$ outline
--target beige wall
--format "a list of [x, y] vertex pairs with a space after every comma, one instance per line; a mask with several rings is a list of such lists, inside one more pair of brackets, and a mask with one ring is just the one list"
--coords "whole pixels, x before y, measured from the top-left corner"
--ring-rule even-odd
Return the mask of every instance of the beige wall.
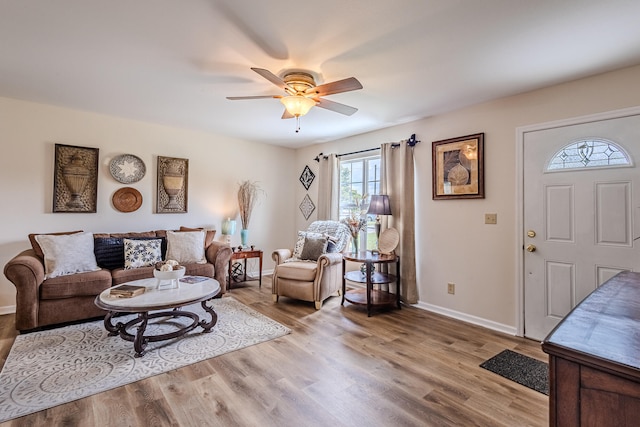
[[[312, 160], [319, 152], [343, 153], [377, 146], [381, 143], [406, 139], [414, 132], [422, 142], [415, 147], [417, 230], [416, 236], [417, 270], [420, 306], [507, 332], [516, 333], [516, 262], [521, 252], [516, 246], [516, 127], [640, 105], [640, 66], [609, 73], [490, 102], [376, 132], [305, 148], [297, 151], [298, 175], [306, 163], [316, 171], [318, 164]], [[485, 132], [486, 199], [478, 200], [431, 200], [431, 141]], [[484, 213], [498, 213], [498, 225], [484, 225]], [[446, 282], [456, 283], [456, 295], [447, 295]], [[313, 183], [309, 193], [313, 200], [317, 200], [317, 183]], [[298, 185], [296, 199], [298, 204], [304, 196], [304, 189]], [[298, 214], [296, 227], [303, 228], [306, 222]]]
[[[265, 269], [274, 268], [269, 254], [277, 247], [288, 246], [294, 237], [293, 225], [295, 212], [291, 207], [296, 203], [292, 192], [283, 190], [297, 183], [297, 174], [290, 167], [295, 157], [294, 150], [231, 139], [219, 136], [45, 105], [0, 98], [0, 134], [2, 153], [0, 157], [1, 204], [0, 239], [0, 265], [4, 266], [8, 260], [21, 250], [28, 248], [27, 233], [79, 229], [95, 232], [140, 231], [185, 226], [203, 226], [220, 230], [222, 219], [237, 212], [236, 190], [239, 182], [246, 179], [257, 180], [267, 195], [259, 200], [251, 219], [249, 243], [265, 250]], [[99, 148], [98, 213], [52, 213], [52, 183], [55, 143]], [[158, 155], [189, 159], [189, 193], [188, 214], [155, 214], [156, 164]], [[108, 172], [109, 161], [115, 156], [124, 153], [134, 154], [144, 161], [148, 172], [142, 180], [130, 185], [140, 191], [143, 197], [143, 206], [134, 213], [122, 213], [112, 208], [111, 199], [114, 192], [125, 185], [114, 180]], [[12, 312], [15, 302], [15, 287], [0, 274], [0, 313]], [[238, 229], [231, 244], [239, 244], [239, 220]]]

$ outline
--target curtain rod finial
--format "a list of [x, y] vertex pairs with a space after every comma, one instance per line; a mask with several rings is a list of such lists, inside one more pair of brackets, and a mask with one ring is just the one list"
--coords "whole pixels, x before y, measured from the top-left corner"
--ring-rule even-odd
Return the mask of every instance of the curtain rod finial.
[[320, 156], [324, 155], [323, 154], [323, 152], [321, 152], [312, 160], [314, 160], [319, 163], [320, 161]]
[[415, 146], [416, 144], [420, 142], [420, 141], [416, 139], [416, 135], [414, 134], [412, 134], [409, 139], [408, 138], [407, 144], [411, 147]]

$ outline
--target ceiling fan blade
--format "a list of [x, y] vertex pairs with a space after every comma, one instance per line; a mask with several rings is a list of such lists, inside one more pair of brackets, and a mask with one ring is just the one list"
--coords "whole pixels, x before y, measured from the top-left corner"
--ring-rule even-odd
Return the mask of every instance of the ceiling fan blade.
[[252, 67], [251, 69], [266, 79], [287, 92], [291, 94], [291, 91], [295, 92], [289, 85], [280, 78], [268, 70], [260, 68]]
[[296, 117], [290, 113], [289, 112], [289, 111], [285, 109], [281, 118], [284, 119], [288, 119]]
[[226, 99], [231, 100], [238, 100], [259, 99], [267, 99], [267, 98], [271, 99], [275, 98], [276, 99], [282, 98], [282, 96], [278, 95], [266, 95], [264, 96], [244, 96], [226, 97]]
[[359, 109], [347, 105], [324, 99], [313, 98], [317, 102], [316, 106], [322, 108], [343, 114], [349, 116], [353, 115]]
[[333, 82], [320, 85], [306, 90], [305, 93], [312, 93], [318, 96], [324, 96], [339, 93], [361, 89], [363, 88], [362, 84], [354, 77], [350, 77], [345, 79]]

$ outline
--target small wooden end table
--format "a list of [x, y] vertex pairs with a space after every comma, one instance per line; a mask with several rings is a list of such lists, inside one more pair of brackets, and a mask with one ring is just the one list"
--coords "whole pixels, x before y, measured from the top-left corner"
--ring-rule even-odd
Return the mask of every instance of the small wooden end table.
[[263, 251], [256, 249], [249, 249], [232, 253], [229, 263], [228, 271], [229, 283], [229, 289], [232, 285], [232, 266], [235, 260], [244, 260], [244, 264], [243, 268], [244, 276], [243, 281], [247, 281], [247, 271], [246, 267], [247, 263], [247, 259], [252, 258], [259, 258], [259, 288], [261, 288], [262, 275], [263, 259]]
[[[401, 306], [400, 269], [400, 258], [394, 254], [387, 254], [373, 253], [369, 251], [362, 251], [355, 253], [349, 253], [343, 254], [343, 273], [346, 269], [346, 261], [361, 263], [366, 264], [366, 272], [364, 276], [360, 270], [352, 271], [343, 274], [342, 295], [342, 300], [341, 304], [344, 305], [345, 300], [353, 304], [366, 305], [369, 318], [373, 308], [395, 305], [399, 310]], [[374, 271], [374, 264], [380, 264], [392, 263], [396, 262], [396, 275]], [[379, 285], [392, 283], [396, 281], [396, 295], [381, 289], [374, 289], [373, 285]], [[346, 280], [353, 282], [366, 284], [366, 289], [357, 289], [346, 292]]]

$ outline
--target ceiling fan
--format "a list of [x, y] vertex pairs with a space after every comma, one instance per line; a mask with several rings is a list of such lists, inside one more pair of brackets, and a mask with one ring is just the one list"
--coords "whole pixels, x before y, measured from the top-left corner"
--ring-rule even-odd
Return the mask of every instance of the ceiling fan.
[[278, 99], [284, 104], [285, 108], [282, 119], [296, 118], [296, 132], [300, 131], [299, 118], [307, 113], [314, 106], [322, 108], [350, 116], [356, 112], [357, 108], [322, 98], [323, 96], [356, 90], [364, 88], [356, 78], [352, 77], [337, 81], [316, 86], [315, 79], [310, 73], [297, 70], [285, 72], [282, 78], [265, 69], [252, 67], [251, 69], [286, 92], [284, 95], [244, 96], [226, 97], [230, 100], [239, 100], [273, 98]]

